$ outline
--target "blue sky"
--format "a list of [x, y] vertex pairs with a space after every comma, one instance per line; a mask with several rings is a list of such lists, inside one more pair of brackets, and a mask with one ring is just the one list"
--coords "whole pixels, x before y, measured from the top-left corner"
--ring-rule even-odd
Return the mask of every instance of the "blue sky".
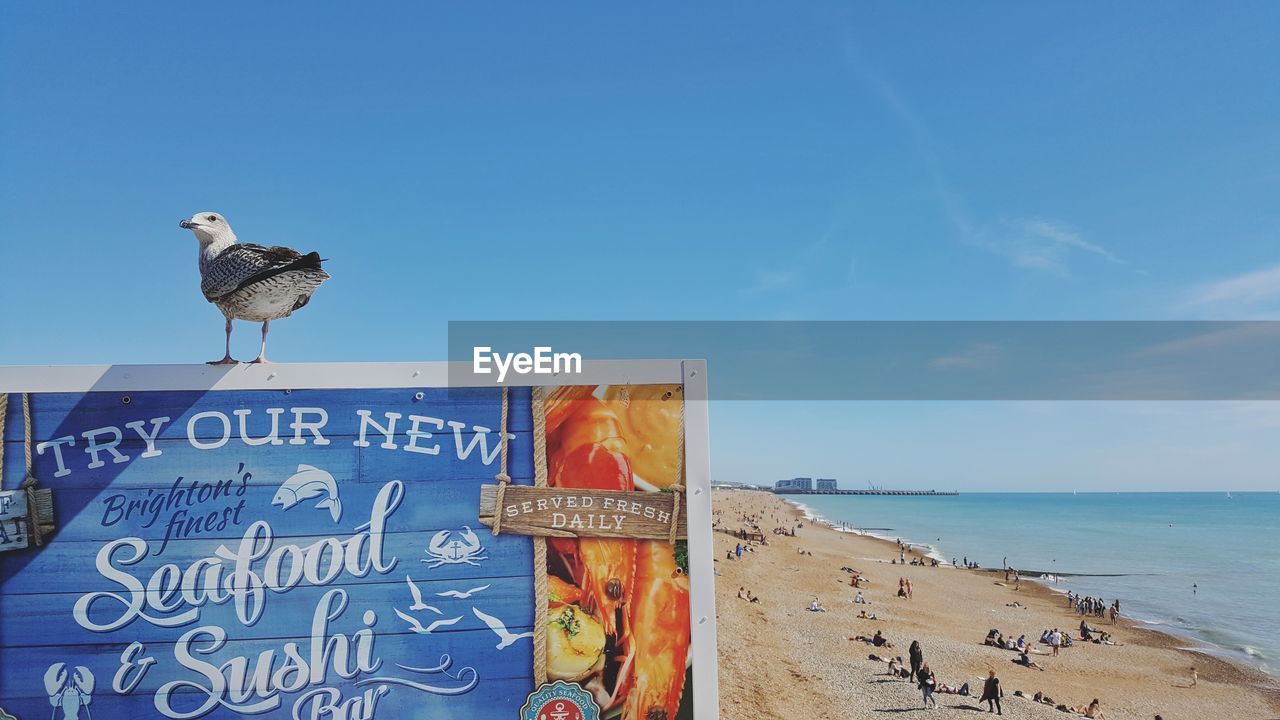
[[[195, 241], [176, 221], [201, 209], [224, 212], [243, 240], [320, 250], [334, 276], [307, 309], [272, 332], [272, 357], [280, 362], [442, 358], [448, 319], [1248, 319], [1280, 316], [1280, 204], [1280, 86], [1273, 81], [1280, 6], [1240, 2], [1229, 12], [1197, 4], [772, 5], [763, 3], [643, 7], [381, 5], [377, 7], [220, 3], [217, 7], [67, 3], [0, 6], [0, 304], [0, 363], [195, 362], [220, 353], [221, 319], [197, 292]], [[762, 481], [785, 474], [825, 474], [914, 485], [945, 475], [964, 488], [1016, 488], [1028, 481], [1025, 468], [959, 463], [965, 452], [991, 457], [1016, 436], [1027, 461], [1098, 479], [1096, 487], [1205, 487], [1228, 466], [1232, 482], [1274, 490], [1273, 423], [1267, 409], [1221, 406], [1232, 422], [1189, 422], [1204, 406], [1144, 414], [1142, 439], [1127, 434], [1134, 408], [828, 404], [819, 406], [716, 408], [716, 475]], [[811, 442], [800, 427], [873, 428], [885, 437], [864, 446]], [[1093, 460], [1068, 462], [1068, 437], [1094, 426], [1113, 429], [1089, 440]], [[762, 463], [747, 438], [760, 426], [776, 426], [779, 450]], [[951, 456], [920, 438], [949, 429], [958, 450]], [[241, 325], [234, 351], [252, 357], [257, 333]]]

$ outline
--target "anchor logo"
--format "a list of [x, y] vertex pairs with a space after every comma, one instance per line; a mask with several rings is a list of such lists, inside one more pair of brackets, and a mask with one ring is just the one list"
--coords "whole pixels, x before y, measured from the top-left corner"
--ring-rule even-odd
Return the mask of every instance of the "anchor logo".
[[480, 561], [488, 558], [483, 554], [484, 548], [478, 536], [467, 525], [462, 530], [457, 532], [446, 530], [439, 531], [433, 535], [425, 552], [431, 558], [420, 560], [430, 568], [436, 568], [443, 565], [466, 564], [478, 566]]

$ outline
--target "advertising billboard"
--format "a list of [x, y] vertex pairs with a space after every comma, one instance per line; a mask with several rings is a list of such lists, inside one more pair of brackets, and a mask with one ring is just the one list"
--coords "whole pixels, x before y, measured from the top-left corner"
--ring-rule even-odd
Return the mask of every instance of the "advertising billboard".
[[603, 364], [567, 385], [448, 387], [444, 364], [12, 368], [0, 370], [4, 449], [0, 503], [0, 717], [325, 718], [635, 718], [655, 720], [715, 716], [714, 632], [705, 410], [701, 363], [676, 362]]

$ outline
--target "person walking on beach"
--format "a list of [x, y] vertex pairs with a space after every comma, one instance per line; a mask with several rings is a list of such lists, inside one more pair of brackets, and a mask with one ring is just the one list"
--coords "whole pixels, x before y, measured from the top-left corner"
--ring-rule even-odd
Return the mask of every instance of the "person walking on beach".
[[913, 595], [913, 589], [911, 581], [907, 579], [905, 584], [907, 596], [908, 599], [912, 599]]
[[923, 663], [923, 654], [922, 649], [918, 640], [914, 640], [909, 647], [910, 679], [917, 680]]
[[1055, 657], [1059, 656], [1059, 652], [1062, 642], [1062, 636], [1059, 630], [1055, 628], [1049, 635], [1049, 640], [1052, 650], [1052, 655]]
[[1198, 673], [1195, 667], [1193, 665], [1190, 669], [1190, 674], [1191, 680], [1190, 687], [1196, 687], [1198, 683]]
[[740, 559], [742, 554], [742, 546], [740, 543], [736, 545], [735, 552], [737, 559]]
[[937, 700], [933, 695], [936, 684], [936, 678], [926, 663], [921, 668], [919, 672], [919, 680], [918, 687], [922, 692], [924, 708], [928, 708], [931, 701], [935, 710], [938, 705]]
[[1002, 692], [999, 681], [994, 670], [990, 670], [987, 678], [984, 684], [983, 692], [978, 703], [985, 702], [988, 704], [988, 712], [995, 712], [1002, 715], [1002, 709], [1000, 703]]

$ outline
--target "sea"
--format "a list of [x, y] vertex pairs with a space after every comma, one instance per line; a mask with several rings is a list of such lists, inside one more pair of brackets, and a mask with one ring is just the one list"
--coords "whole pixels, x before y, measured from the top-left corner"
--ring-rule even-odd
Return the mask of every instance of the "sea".
[[1280, 677], [1280, 493], [964, 493], [957, 496], [865, 496], [785, 495], [817, 518], [881, 537], [912, 543], [944, 563], [972, 561], [985, 568], [1017, 567], [1024, 578], [1050, 578], [1044, 583], [1063, 593], [1071, 591], [1112, 601], [1119, 598], [1124, 616], [1189, 641], [1187, 646], [1253, 665], [1271, 675]]

